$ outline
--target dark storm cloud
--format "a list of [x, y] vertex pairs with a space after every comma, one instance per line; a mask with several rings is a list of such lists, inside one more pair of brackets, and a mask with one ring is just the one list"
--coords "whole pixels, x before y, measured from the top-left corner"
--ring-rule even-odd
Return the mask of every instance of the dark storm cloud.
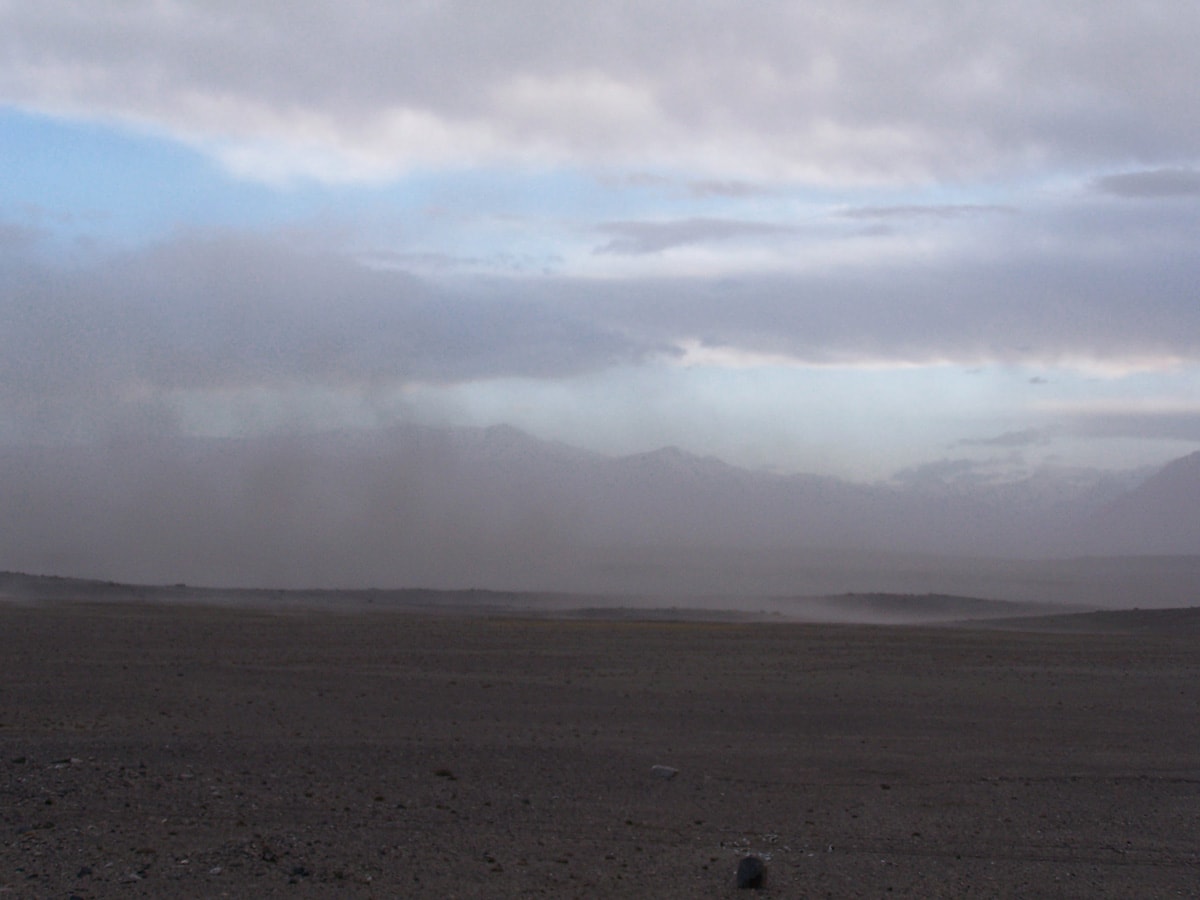
[[589, 321], [570, 309], [499, 291], [483, 297], [437, 290], [402, 272], [372, 270], [312, 247], [294, 248], [244, 235], [188, 236], [86, 267], [54, 267], [27, 261], [0, 271], [0, 374], [7, 410], [30, 412], [48, 404], [83, 403], [102, 415], [121, 397], [141, 396], [149, 400], [164, 391], [297, 386], [334, 388], [419, 381], [453, 381], [502, 375], [555, 377], [628, 362], [661, 349]]
[[1155, 170], [1132, 172], [1104, 176], [1095, 180], [1094, 187], [1098, 192], [1121, 197], [1136, 198], [1153, 198], [1190, 197], [1200, 195], [1200, 171], [1189, 169], [1155, 169]]

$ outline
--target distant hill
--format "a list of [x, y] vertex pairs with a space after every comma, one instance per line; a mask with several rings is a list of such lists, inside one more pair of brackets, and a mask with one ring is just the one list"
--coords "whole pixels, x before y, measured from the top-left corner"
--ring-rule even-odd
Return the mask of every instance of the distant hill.
[[980, 627], [1010, 630], [1022, 630], [1064, 633], [1095, 633], [1156, 635], [1190, 638], [1200, 635], [1200, 607], [1162, 609], [1130, 609], [1097, 611], [991, 620], [973, 623]]
[[1101, 510], [1090, 525], [1090, 549], [1100, 552], [1171, 554], [1200, 554], [1200, 451], [1169, 463], [1132, 490], [1113, 501]]
[[286, 590], [175, 585], [145, 585], [0, 571], [0, 602], [27, 604], [124, 604], [187, 605], [276, 611], [319, 610], [349, 612], [396, 611], [430, 614], [544, 616], [595, 619], [652, 619], [662, 621], [752, 621], [768, 619], [821, 623], [892, 625], [938, 624], [1044, 615], [1057, 609], [1045, 603], [1022, 603], [947, 595], [849, 594], [821, 597], [774, 598], [770, 597], [664, 598], [562, 593], [430, 589]]
[[[0, 568], [152, 583], [227, 584], [268, 587], [483, 587], [500, 590], [704, 594], [900, 590], [954, 593], [974, 591], [971, 580], [938, 578], [945, 564], [924, 566], [916, 557], [999, 559], [1200, 552], [1200, 453], [1178, 460], [1138, 485], [1119, 475], [1079, 470], [1047, 471], [1014, 483], [946, 483], [935, 480], [856, 484], [829, 477], [748, 470], [672, 447], [616, 458], [532, 437], [512, 427], [440, 428], [406, 425], [377, 431], [233, 439], [177, 438], [86, 447], [0, 448]], [[1054, 581], [1026, 581], [1019, 586], [1022, 599], [1058, 590]]]

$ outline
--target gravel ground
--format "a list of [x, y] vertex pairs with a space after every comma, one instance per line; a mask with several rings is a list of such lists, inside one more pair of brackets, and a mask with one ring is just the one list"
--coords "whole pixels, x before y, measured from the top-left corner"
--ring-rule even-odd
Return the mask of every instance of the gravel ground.
[[1192, 897], [1200, 879], [1200, 644], [1188, 634], [1084, 634], [739, 623], [535, 620], [501, 617], [246, 610], [105, 603], [0, 604], [0, 895], [18, 897], [734, 897], [737, 862], [751, 852], [767, 863], [762, 897]]

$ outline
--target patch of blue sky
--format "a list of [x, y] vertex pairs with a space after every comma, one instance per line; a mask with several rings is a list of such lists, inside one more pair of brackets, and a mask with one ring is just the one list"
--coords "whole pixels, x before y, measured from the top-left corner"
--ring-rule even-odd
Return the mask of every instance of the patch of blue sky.
[[[564, 260], [583, 259], [608, 239], [599, 231], [606, 222], [723, 218], [791, 225], [817, 221], [859, 204], [866, 195], [800, 186], [703, 181], [675, 172], [617, 173], [565, 168], [547, 170], [490, 168], [409, 172], [387, 184], [333, 185], [302, 179], [274, 185], [238, 178], [199, 149], [160, 134], [117, 124], [61, 118], [0, 108], [0, 220], [36, 229], [60, 246], [83, 240], [94, 246], [126, 246], [156, 239], [181, 230], [217, 228], [268, 230], [308, 224], [336, 235], [363, 253], [396, 252], [398, 264], [434, 270], [559, 271]], [[887, 193], [882, 205], [914, 205], [931, 200], [927, 191], [903, 189]], [[876, 191], [871, 205], [882, 204]]]
[[328, 190], [316, 184], [282, 190], [234, 179], [201, 152], [179, 142], [144, 131], [97, 122], [65, 119], [0, 108], [0, 167], [6, 175], [0, 185], [0, 218], [38, 229], [58, 239], [84, 238], [102, 245], [128, 246], [185, 228], [262, 228], [278, 222], [310, 216], [330, 202]]

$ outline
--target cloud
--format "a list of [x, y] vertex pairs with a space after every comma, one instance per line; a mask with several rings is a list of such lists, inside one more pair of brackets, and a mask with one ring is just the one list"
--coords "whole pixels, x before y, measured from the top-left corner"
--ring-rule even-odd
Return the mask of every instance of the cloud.
[[981, 471], [987, 468], [987, 463], [964, 458], [951, 459], [945, 458], [903, 469], [893, 474], [892, 481], [907, 487], [941, 487], [951, 485], [978, 484], [987, 477]]
[[[770, 222], [730, 218], [608, 222], [603, 253], [652, 256], [678, 247], [756, 249], [785, 237], [795, 268], [766, 272], [751, 269], [722, 278], [630, 276], [615, 278], [571, 276], [569, 263], [550, 276], [531, 265], [516, 265], [502, 276], [472, 274], [480, 255], [398, 249], [373, 252], [366, 266], [341, 253], [337, 231], [283, 229], [276, 235], [241, 232], [184, 232], [156, 244], [107, 257], [56, 262], [23, 227], [0, 233], [7, 263], [0, 270], [0, 373], [8, 415], [31, 421], [75, 408], [96, 419], [120, 405], [147, 409], [171, 392], [303, 388], [332, 391], [503, 378], [555, 379], [679, 358], [695, 347], [722, 348], [728, 359], [791, 360], [804, 365], [990, 364], [1166, 368], [1200, 360], [1200, 312], [1193, 289], [1200, 277], [1200, 253], [1194, 245], [1198, 212], [1187, 205], [1080, 203], [1022, 213], [1020, 229], [994, 230], [988, 216], [964, 219], [980, 230], [896, 254], [855, 251], [853, 239], [838, 239], [850, 252], [831, 263], [819, 260], [827, 236]], [[410, 264], [454, 274], [441, 283], [418, 279], [402, 270]]]
[[1016, 431], [1010, 431], [990, 438], [978, 439], [963, 439], [957, 442], [961, 446], [995, 447], [1012, 448], [1049, 444], [1050, 438], [1043, 429], [1025, 429]]
[[248, 5], [47, 0], [0, 6], [0, 101], [26, 109], [126, 123], [184, 139], [246, 177], [278, 181], [299, 176], [333, 180], [384, 179], [422, 167], [523, 163], [683, 169], [718, 181], [801, 180], [816, 183], [899, 183], [1023, 172], [1032, 161], [1066, 167], [1135, 159], [1151, 166], [1200, 155], [1200, 135], [1193, 126], [1200, 69], [1192, 38], [1200, 24], [1200, 8], [1182, 1], [1145, 8], [1106, 2], [1080, 8], [1025, 0], [1002, 8], [937, 0], [918, 8], [853, 0], [761, 4], [603, 1], [582, 7], [543, 0], [515, 0], [500, 7], [455, 0], [421, 4], [363, 0], [350, 8], [332, 0]]
[[1091, 412], [1079, 413], [1065, 417], [1065, 428], [1071, 433], [1088, 438], [1127, 438], [1200, 442], [1200, 410], [1172, 410], [1168, 411]]
[[794, 227], [769, 223], [716, 219], [688, 219], [663, 222], [635, 221], [605, 223], [599, 226], [599, 230], [613, 235], [613, 239], [595, 249], [594, 253], [626, 255], [651, 254], [686, 245], [791, 234], [795, 231]]
[[853, 219], [922, 219], [945, 220], [991, 213], [1014, 213], [1016, 209], [1010, 206], [987, 204], [941, 204], [939, 205], [909, 205], [857, 207], [844, 210], [839, 215]]
[[[971, 250], [949, 253], [942, 258], [882, 259], [764, 274], [748, 272], [721, 278], [634, 278], [597, 283], [563, 278], [527, 284], [530, 291], [569, 299], [611, 329], [677, 343], [687, 340], [814, 364], [985, 364], [1165, 368], [1200, 359], [1200, 310], [1193, 289], [1200, 267], [1194, 248], [1173, 246], [1189, 231], [1163, 230], [1154, 242], [1135, 237], [1120, 247], [1114, 237], [1120, 228], [1093, 243], [1088, 236], [1077, 236], [1077, 244], [1046, 248], [1039, 230], [999, 243], [992, 254]], [[683, 238], [651, 232], [640, 244], [632, 235], [622, 249], [650, 252]], [[805, 247], [799, 244], [794, 254], [803, 261]]]
[[157, 245], [80, 266], [58, 266], [28, 260], [0, 269], [0, 380], [5, 386], [0, 411], [32, 428], [60, 428], [70, 421], [116, 421], [133, 409], [159, 407], [181, 392], [309, 389], [357, 392], [410, 383], [446, 383], [493, 377], [557, 378], [669, 353], [671, 347], [612, 330], [567, 306], [510, 295], [453, 292], [432, 286], [404, 272], [373, 270], [311, 245], [294, 246], [266, 237], [237, 233], [187, 234]]
[[773, 192], [771, 188], [749, 182], [738, 180], [714, 180], [694, 180], [688, 184], [688, 191], [692, 196], [702, 198], [718, 197], [727, 198], [743, 198], [767, 195]]
[[0, 252], [27, 249], [31, 247], [45, 235], [39, 230], [29, 226], [0, 220]]
[[[1200, 227], [1200, 210], [1189, 204], [1111, 204], [1072, 194], [1058, 205], [1023, 208], [1020, 217], [963, 215], [931, 238], [915, 225], [911, 234], [876, 243], [807, 221], [802, 227], [746, 218], [703, 217], [609, 222], [591, 226], [609, 237], [599, 250], [607, 277], [575, 276], [569, 257], [547, 275], [539, 264], [564, 245], [551, 238], [501, 270], [497, 248], [483, 244], [367, 240], [371, 252], [349, 245], [339, 222], [281, 227], [278, 232], [181, 232], [156, 244], [105, 257], [95, 248], [80, 260], [61, 257], [24, 228], [0, 233], [6, 264], [0, 268], [0, 406], [4, 417], [30, 423], [166, 415], [179, 392], [294, 391], [365, 393], [420, 383], [448, 384], [493, 379], [535, 379], [548, 382], [696, 357], [695, 348], [719, 348], [702, 365], [878, 366], [1009, 364], [1055, 371], [1169, 369], [1200, 361], [1200, 307], [1194, 302], [1200, 255], [1191, 237]], [[679, 248], [714, 257], [748, 252], [752, 264], [717, 277], [652, 275], [657, 258]], [[620, 254], [651, 265], [615, 276], [606, 270]], [[557, 226], [578, 245], [581, 224], [575, 221]], [[408, 266], [429, 272], [428, 280], [406, 273]]]
[[1109, 175], [1098, 178], [1093, 182], [1093, 188], [1100, 193], [1129, 198], [1152, 198], [1187, 197], [1200, 195], [1200, 172], [1190, 169], [1156, 169], [1145, 171], [1140, 171]]

